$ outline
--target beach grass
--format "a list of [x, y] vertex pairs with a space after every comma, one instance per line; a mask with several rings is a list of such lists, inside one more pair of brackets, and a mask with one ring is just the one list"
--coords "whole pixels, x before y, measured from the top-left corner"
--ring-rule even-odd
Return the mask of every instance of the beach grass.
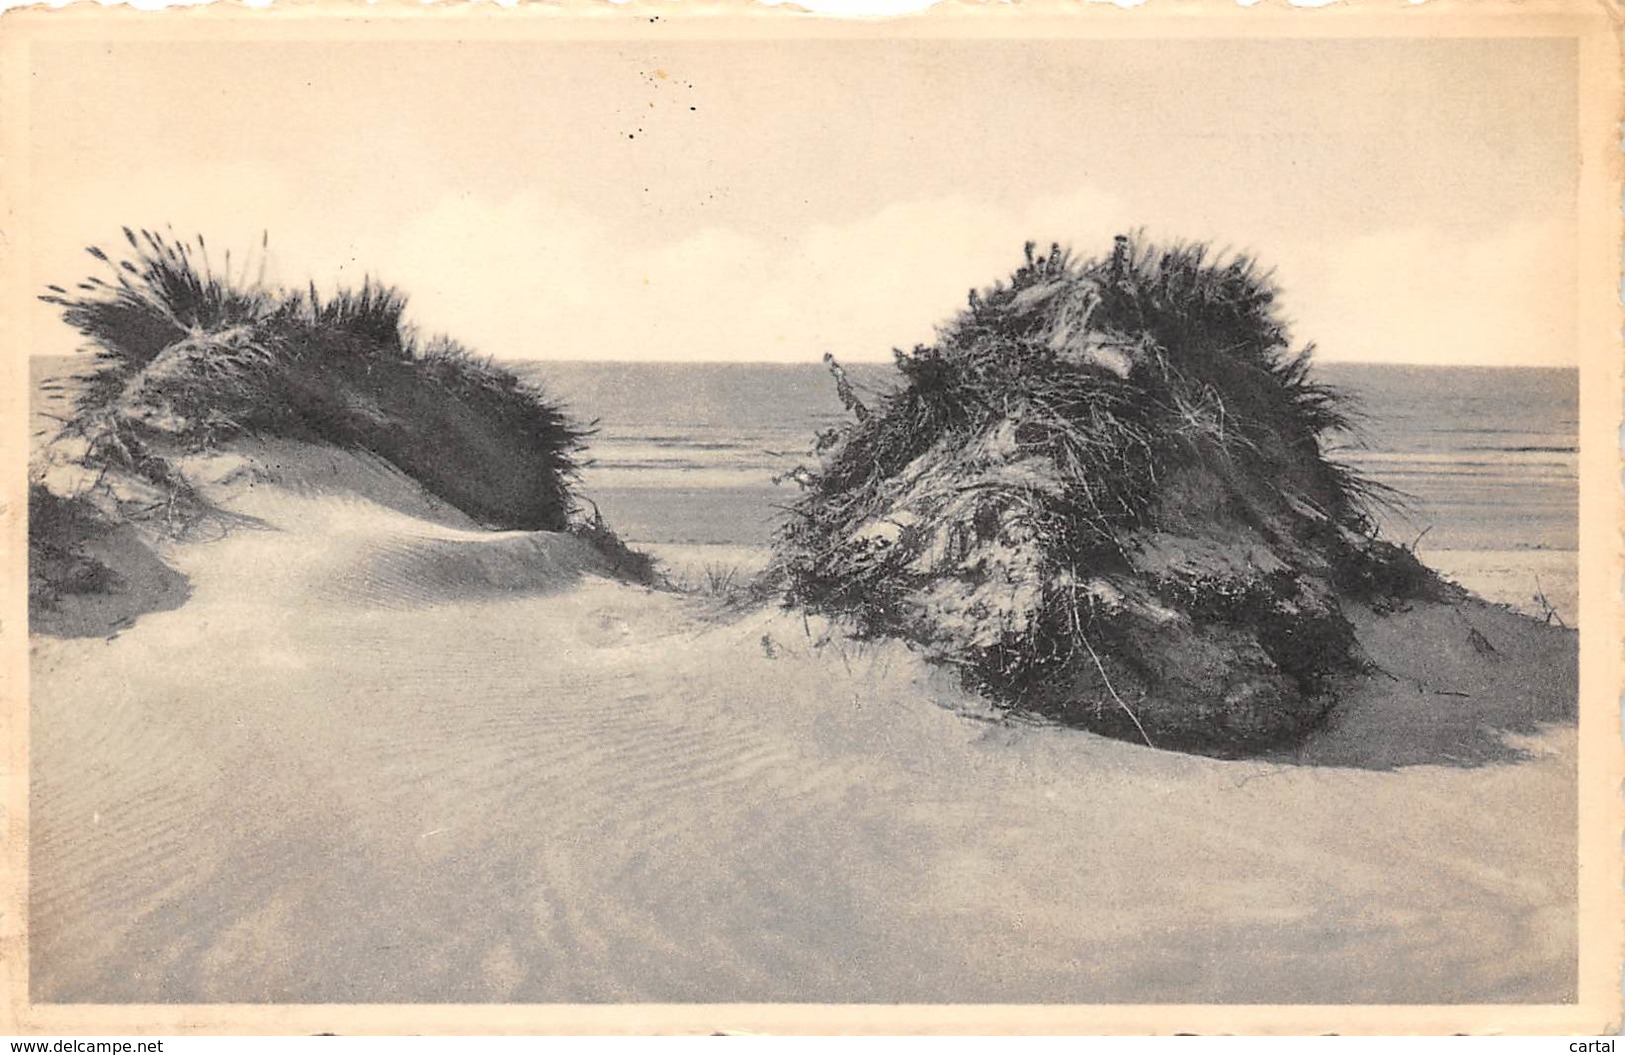
[[[969, 682], [1009, 706], [1036, 710], [1117, 735], [1233, 750], [1299, 734], [1326, 713], [1330, 681], [1359, 667], [1342, 600], [1384, 607], [1444, 586], [1407, 551], [1377, 538], [1373, 510], [1392, 496], [1384, 487], [1325, 455], [1325, 439], [1348, 431], [1358, 411], [1341, 393], [1314, 378], [1311, 346], [1293, 347], [1270, 275], [1247, 257], [1218, 257], [1200, 243], [1159, 246], [1125, 235], [1102, 257], [1081, 261], [1059, 245], [1039, 254], [1032, 243], [1009, 280], [969, 293], [968, 306], [942, 328], [938, 342], [895, 354], [901, 384], [869, 405], [831, 362], [850, 421], [819, 438], [820, 466], [802, 475], [805, 490], [777, 539], [775, 567], [789, 604], [840, 616], [864, 636], [901, 637], [961, 670]], [[1231, 704], [1211, 706], [1215, 685]]]
[[[538, 383], [520, 377], [447, 336], [422, 336], [407, 322], [405, 293], [372, 279], [325, 294], [312, 284], [302, 289], [275, 288], [264, 281], [265, 243], [248, 256], [216, 255], [202, 236], [190, 241], [152, 230], [126, 228], [116, 248], [87, 247], [100, 271], [71, 288], [53, 284], [41, 297], [84, 337], [96, 356], [77, 381], [71, 412], [31, 469], [31, 558], [39, 576], [37, 598], [94, 585], [98, 566], [84, 548], [97, 531], [136, 522], [172, 537], [184, 537], [202, 522], [227, 519], [204, 498], [185, 470], [188, 459], [252, 439], [290, 440], [379, 456], [433, 495], [488, 529], [575, 533], [606, 558], [613, 574], [646, 582], [653, 562], [625, 546], [594, 509], [590, 514], [577, 494], [581, 454], [593, 427], [578, 421]], [[111, 584], [117, 575], [110, 569], [95, 582]]]
[[177, 490], [170, 453], [216, 447], [242, 435], [278, 436], [364, 449], [391, 460], [429, 490], [493, 527], [566, 530], [578, 508], [573, 488], [589, 427], [577, 423], [546, 392], [446, 337], [419, 338], [405, 322], [406, 298], [401, 291], [373, 280], [323, 296], [316, 288], [281, 290], [263, 282], [263, 242], [259, 267], [246, 258], [234, 269], [229, 252], [217, 267], [202, 236], [191, 242], [158, 232], [125, 228], [123, 252], [86, 249], [104, 270], [73, 287], [51, 286], [43, 298], [89, 341], [98, 356], [83, 381], [68, 430], [85, 436], [90, 460]]

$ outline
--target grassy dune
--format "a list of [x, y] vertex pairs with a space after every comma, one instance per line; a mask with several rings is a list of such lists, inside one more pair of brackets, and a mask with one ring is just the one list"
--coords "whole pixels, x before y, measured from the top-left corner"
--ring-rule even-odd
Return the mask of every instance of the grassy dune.
[[1385, 491], [1323, 453], [1324, 437], [1349, 425], [1348, 400], [1313, 379], [1310, 348], [1292, 349], [1270, 279], [1245, 258], [1213, 259], [1201, 245], [1160, 247], [1121, 237], [1109, 255], [1080, 262], [1058, 247], [1028, 258], [1008, 281], [977, 292], [932, 345], [896, 354], [901, 384], [868, 407], [834, 367], [852, 421], [822, 438], [825, 456], [779, 538], [777, 567], [792, 603], [844, 618], [865, 636], [894, 636], [915, 644], [1004, 705], [1146, 743], [1234, 753], [1296, 739], [1321, 720], [1335, 701], [1332, 682], [1362, 668], [1347, 607], [1389, 609], [1420, 598], [1445, 599], [1452, 591], [1405, 550], [1380, 540], [1370, 511]]
[[624, 548], [596, 515], [582, 513], [574, 491], [578, 456], [589, 433], [541, 390], [444, 337], [421, 338], [403, 323], [405, 296], [373, 281], [325, 297], [315, 290], [272, 289], [226, 256], [217, 270], [201, 236], [194, 244], [126, 227], [121, 255], [89, 247], [106, 272], [69, 289], [54, 285], [45, 296], [97, 351], [93, 366], [79, 379], [72, 414], [32, 467], [31, 596], [36, 617], [48, 622], [64, 597], [116, 591], [120, 573], [95, 554], [102, 539], [135, 523], [170, 537], [212, 531], [218, 518], [182, 468], [187, 458], [247, 439], [284, 439], [367, 452], [400, 469], [428, 491], [487, 528], [576, 533], [600, 548], [627, 574], [648, 575], [649, 562]]
[[[1026, 510], [1068, 528], [1041, 475], [1007, 487], [1033, 436], [961, 414], [905, 459], [899, 407], [861, 407], [820, 487], [846, 500], [811, 506], [767, 577], [802, 607], [762, 604], [727, 562], [673, 569], [686, 591], [649, 586], [646, 563], [575, 506], [570, 472], [583, 435], [548, 398], [442, 342], [420, 342], [400, 327], [400, 297], [373, 284], [329, 300], [212, 274], [203, 250], [129, 231], [134, 258], [56, 302], [102, 351], [66, 431], [41, 443], [30, 510], [32, 570], [29, 981], [36, 1002], [250, 1002], [1563, 1002], [1576, 999], [1575, 634], [1473, 600], [1337, 580], [1339, 661], [1315, 674], [1338, 707], [1292, 740], [1225, 761], [1074, 729], [944, 659], [938, 640], [854, 617], [907, 610], [923, 580], [896, 580], [878, 539], [923, 554], [893, 498], [924, 496], [914, 523], [991, 525], [953, 550], [936, 584], [985, 592], [992, 577], [966, 562]], [[1319, 530], [1383, 558], [1358, 526], [1355, 482], [1304, 458], [1305, 446], [1282, 453], [1296, 487], [1217, 490], [1253, 513], [1256, 551], [1293, 571], [1256, 593], [1148, 641], [1173, 664], [1213, 626], [1270, 634], [1293, 575], [1308, 578]], [[1209, 400], [1175, 438], [1208, 466], [1248, 467], [1254, 454], [1213, 450], [1236, 435]], [[1330, 411], [1289, 362], [1273, 378], [1310, 418]], [[1142, 601], [1184, 581], [1176, 560], [1161, 581], [1102, 565]], [[806, 592], [810, 574], [856, 569], [842, 605]], [[922, 416], [992, 383], [978, 377], [901, 406]], [[1072, 524], [1096, 544], [1129, 536], [1099, 509]], [[1174, 698], [1229, 714], [1222, 676]], [[960, 470], [974, 470], [971, 508], [932, 504]], [[1031, 263], [1048, 294], [1075, 292], [1067, 265]], [[1112, 432], [1132, 447], [1160, 436], [1149, 418]], [[1244, 579], [1240, 572], [1194, 582], [1208, 603]], [[1125, 652], [1105, 651], [1098, 672], [1126, 689]], [[1075, 647], [1054, 682], [1083, 699]], [[1084, 618], [1089, 579], [1073, 576], [1072, 610]], [[920, 354], [918, 370], [955, 369], [952, 356]], [[984, 346], [966, 359], [979, 370], [1005, 361]], [[1141, 533], [1141, 554], [1179, 548]], [[1060, 383], [1113, 387], [1095, 371]], [[1318, 513], [1282, 514], [1286, 494]], [[1079, 429], [1054, 418], [1063, 447]], [[811, 539], [835, 541], [825, 565]]]
[[[766, 607], [720, 615], [712, 602], [595, 575], [595, 551], [565, 534], [485, 531], [379, 458], [276, 440], [189, 466], [210, 502], [262, 525], [164, 553], [192, 588], [184, 606], [145, 615], [111, 639], [36, 637], [32, 661], [31, 980], [37, 1001], [282, 1001], [1441, 1002], [1564, 1001], [1575, 996], [1574, 635], [1480, 605], [1427, 605], [1356, 630], [1387, 676], [1348, 685], [1334, 721], [1288, 753], [1240, 762], [1195, 757], [1006, 716], [898, 642], [855, 642], [827, 620]], [[1468, 640], [1474, 629], [1497, 650], [1486, 658]]]

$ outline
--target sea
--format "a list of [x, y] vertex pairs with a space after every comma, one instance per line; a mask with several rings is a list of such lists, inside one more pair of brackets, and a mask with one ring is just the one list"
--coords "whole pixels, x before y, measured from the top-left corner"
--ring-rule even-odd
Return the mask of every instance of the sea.
[[[666, 364], [573, 361], [504, 363], [560, 400], [580, 420], [594, 422], [580, 490], [626, 540], [647, 544], [766, 547], [798, 489], [788, 474], [817, 462], [811, 447], [817, 434], [845, 418], [831, 376], [821, 364]], [[1429, 551], [1572, 551], [1577, 548], [1578, 374], [1573, 368], [1469, 368], [1328, 363], [1315, 367], [1318, 378], [1351, 396], [1360, 418], [1356, 434], [1335, 437], [1329, 452], [1397, 491], [1401, 502], [1378, 513], [1387, 537]], [[74, 386], [65, 379], [86, 366], [85, 357], [35, 357], [33, 427], [36, 443], [53, 429]], [[890, 364], [856, 364], [846, 367], [859, 390], [875, 394], [889, 390], [897, 374]]]
[[[821, 364], [659, 364], [592, 362], [507, 363], [560, 399], [580, 418], [597, 421], [582, 482], [585, 494], [624, 538], [654, 544], [766, 546], [798, 489], [789, 475], [799, 466], [817, 465], [811, 446], [819, 431], [841, 422], [845, 415], [830, 374]], [[1439, 550], [1573, 550], [1577, 548], [1578, 374], [1573, 368], [1469, 368], [1331, 363], [1315, 367], [1318, 378], [1352, 397], [1358, 418], [1356, 432], [1335, 437], [1328, 452], [1398, 492], [1395, 507], [1378, 511], [1382, 529], [1392, 540]], [[891, 364], [851, 364], [847, 370], [860, 391], [884, 392], [896, 376]]]

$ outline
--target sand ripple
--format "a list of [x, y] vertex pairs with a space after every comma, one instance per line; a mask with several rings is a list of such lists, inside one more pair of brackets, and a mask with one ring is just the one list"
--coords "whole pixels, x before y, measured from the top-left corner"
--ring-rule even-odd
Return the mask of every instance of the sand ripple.
[[255, 501], [266, 527], [173, 553], [196, 590], [182, 609], [151, 614], [113, 640], [36, 640], [33, 666], [32, 993], [46, 1001], [1443, 1001], [1560, 1000], [1573, 998], [1573, 731], [1560, 723], [1531, 726], [1522, 753], [1470, 768], [1435, 763], [1381, 769], [1214, 761], [1164, 754], [1079, 733], [990, 722], [980, 707], [901, 649], [814, 644], [799, 620], [769, 612], [726, 623], [696, 621], [689, 601], [595, 578], [568, 548], [525, 534], [489, 536], [376, 503], [286, 489]]

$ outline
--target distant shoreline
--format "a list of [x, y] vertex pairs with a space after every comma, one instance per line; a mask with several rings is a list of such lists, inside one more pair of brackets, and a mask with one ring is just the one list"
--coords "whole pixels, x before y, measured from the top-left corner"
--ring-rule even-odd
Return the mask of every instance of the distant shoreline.
[[[766, 564], [773, 527], [772, 510], [795, 499], [794, 485], [772, 486], [772, 477], [793, 462], [807, 459], [820, 422], [837, 420], [843, 414], [821, 363], [657, 364], [627, 361], [515, 360], [507, 363], [535, 375], [587, 419], [604, 421], [590, 446], [582, 491], [633, 545], [663, 559], [670, 575], [700, 579], [717, 565], [749, 575]], [[1420, 554], [1425, 562], [1484, 598], [1538, 617], [1537, 584], [1561, 618], [1573, 625], [1578, 611], [1577, 557], [1571, 536], [1579, 511], [1565, 494], [1574, 483], [1530, 480], [1518, 484], [1469, 476], [1455, 478], [1461, 503], [1426, 511], [1403, 530], [1390, 524], [1389, 534], [1407, 542], [1430, 522], [1438, 526], [1425, 536]], [[747, 428], [735, 446], [774, 446], [786, 455], [772, 466], [760, 456], [735, 464], [729, 452], [697, 449], [697, 437], [710, 449], [739, 400], [750, 401], [763, 384], [776, 391], [785, 377], [785, 401], [800, 408], [796, 418], [777, 421], [772, 438]], [[45, 414], [66, 412], [65, 391], [44, 400], [39, 386], [87, 355], [31, 356], [35, 442], [52, 424]], [[1510, 377], [1573, 375], [1573, 367], [1426, 367], [1437, 376], [1497, 375], [1508, 379], [1501, 389], [1521, 390], [1525, 382]], [[1327, 363], [1333, 384], [1339, 376], [1398, 377], [1412, 370], [1380, 364]], [[641, 426], [645, 397], [626, 394], [641, 387], [664, 402], [667, 420]], [[1544, 511], [1545, 528], [1505, 504], [1513, 496]], [[1385, 470], [1406, 472], [1406, 486], [1438, 484], [1389, 458]], [[647, 381], [691, 374], [701, 381], [685, 387]], [[883, 369], [882, 364], [855, 362], [857, 381]], [[1567, 422], [1542, 419], [1547, 429], [1567, 430]]]

